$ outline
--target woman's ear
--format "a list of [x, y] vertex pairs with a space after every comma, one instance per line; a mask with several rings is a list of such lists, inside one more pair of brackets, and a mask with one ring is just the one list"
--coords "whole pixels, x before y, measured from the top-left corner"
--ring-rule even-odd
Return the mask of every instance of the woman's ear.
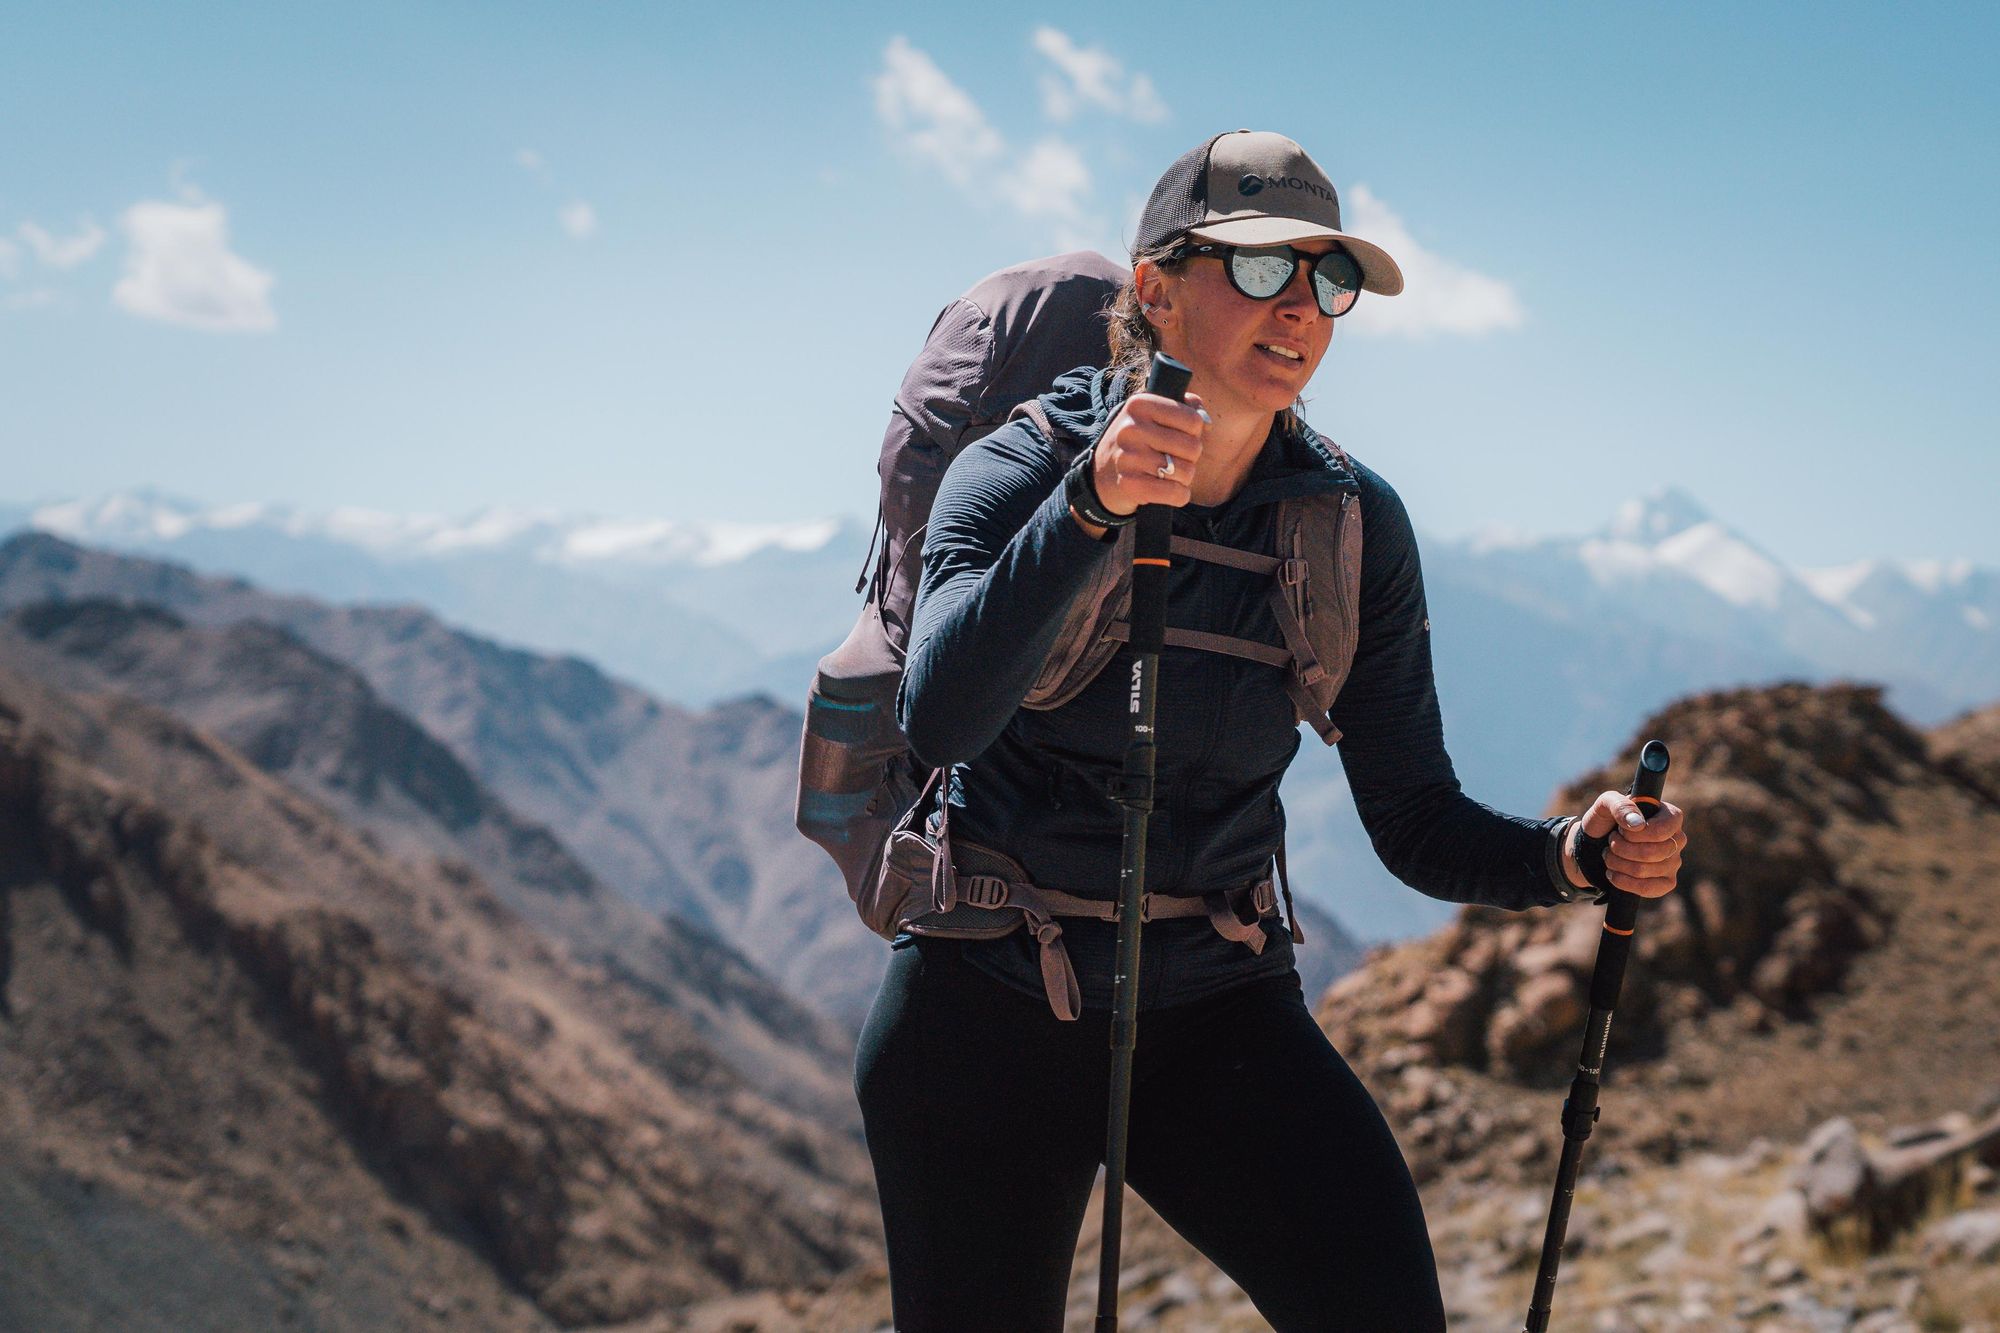
[[1157, 326], [1172, 309], [1168, 296], [1168, 285], [1163, 274], [1156, 264], [1143, 259], [1134, 270], [1135, 283], [1142, 313]]

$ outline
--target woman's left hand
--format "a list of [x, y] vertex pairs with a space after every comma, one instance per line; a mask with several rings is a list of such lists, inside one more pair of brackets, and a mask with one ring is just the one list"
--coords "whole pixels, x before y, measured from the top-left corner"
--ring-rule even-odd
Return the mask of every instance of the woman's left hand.
[[[1609, 879], [1616, 888], [1643, 898], [1659, 898], [1674, 890], [1687, 838], [1683, 831], [1684, 813], [1679, 807], [1663, 801], [1658, 812], [1648, 821], [1632, 797], [1614, 790], [1601, 793], [1581, 818], [1567, 829], [1563, 847], [1563, 864], [1571, 884], [1579, 888], [1590, 887], [1576, 859], [1576, 843], [1579, 832], [1595, 837], [1612, 832], [1605, 859]], [[1643, 822], [1632, 822], [1635, 815]]]

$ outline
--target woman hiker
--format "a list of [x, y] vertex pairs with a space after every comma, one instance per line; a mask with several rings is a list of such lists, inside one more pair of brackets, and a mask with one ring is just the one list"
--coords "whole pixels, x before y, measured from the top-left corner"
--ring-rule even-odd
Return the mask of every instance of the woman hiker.
[[[953, 461], [932, 508], [898, 711], [914, 754], [949, 774], [929, 830], [943, 837], [961, 890], [983, 872], [1071, 906], [1050, 926], [980, 940], [901, 935], [859, 1043], [856, 1080], [886, 1226], [895, 1327], [902, 1333], [1059, 1333], [1080, 1225], [1104, 1150], [1115, 923], [1086, 913], [1116, 900], [1123, 824], [1114, 784], [1128, 738], [1129, 648], [1049, 691], [1048, 660], [1077, 602], [1106, 577], [1121, 528], [1142, 504], [1171, 505], [1175, 537], [1269, 554], [1280, 512], [1340, 513], [1339, 493], [1352, 497], [1362, 537], [1356, 606], [1322, 575], [1311, 594], [1312, 640], [1344, 643], [1346, 679], [1314, 726], [1338, 748], [1363, 823], [1388, 869], [1430, 896], [1518, 910], [1594, 897], [1603, 883], [1651, 899], [1674, 889], [1686, 838], [1675, 806], [1644, 823], [1630, 797], [1605, 791], [1580, 815], [1542, 821], [1500, 813], [1462, 794], [1443, 744], [1417, 548], [1403, 504], [1387, 482], [1311, 432], [1294, 406], [1360, 291], [1395, 296], [1403, 277], [1386, 252], [1342, 231], [1333, 184], [1297, 143], [1269, 132], [1220, 134], [1176, 160], [1156, 185], [1139, 225], [1130, 278], [1110, 311], [1112, 365], [1065, 374], [1039, 401], [1041, 420], [1015, 419]], [[1311, 710], [1297, 670], [1241, 654], [1241, 643], [1295, 647], [1302, 617], [1277, 607], [1270, 568], [1244, 566], [1175, 556], [1167, 624], [1157, 704], [1158, 794], [1150, 827], [1138, 1034], [1129, 1117], [1128, 1181], [1154, 1210], [1234, 1280], [1276, 1330], [1443, 1330], [1435, 1261], [1415, 1184], [1381, 1112], [1311, 1015], [1269, 885], [1285, 822], [1277, 791]], [[1193, 368], [1185, 403], [1142, 392], [1155, 350]], [[1071, 474], [1052, 434], [1090, 443]]]

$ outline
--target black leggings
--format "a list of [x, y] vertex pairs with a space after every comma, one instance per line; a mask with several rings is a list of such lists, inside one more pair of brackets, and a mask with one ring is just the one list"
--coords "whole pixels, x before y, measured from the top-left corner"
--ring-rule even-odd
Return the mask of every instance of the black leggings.
[[[1109, 1063], [1108, 1012], [1087, 1009], [1079, 1022], [1058, 1022], [1045, 1002], [1008, 987], [965, 961], [952, 941], [923, 941], [895, 952], [860, 1039], [856, 1082], [885, 1221], [895, 1322], [898, 1333], [1060, 1333], [1076, 1244], [1104, 1147]], [[1384, 1117], [1305, 1007], [1296, 973], [1261, 979], [1201, 1001], [1144, 1012], [1139, 1023], [1128, 1148], [1128, 1182], [1164, 1219], [1234, 1280], [1279, 1333], [1338, 1330], [1432, 1333], [1445, 1327], [1435, 1264], [1416, 1188]]]

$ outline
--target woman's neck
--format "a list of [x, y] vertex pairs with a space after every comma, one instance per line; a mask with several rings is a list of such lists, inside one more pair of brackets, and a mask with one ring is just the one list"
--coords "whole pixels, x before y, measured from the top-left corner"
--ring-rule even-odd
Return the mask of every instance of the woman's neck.
[[1208, 410], [1213, 418], [1204, 434], [1202, 455], [1191, 495], [1192, 503], [1203, 505], [1216, 505], [1231, 499], [1242, 487], [1271, 430], [1276, 414], [1252, 411], [1232, 411], [1211, 405]]

